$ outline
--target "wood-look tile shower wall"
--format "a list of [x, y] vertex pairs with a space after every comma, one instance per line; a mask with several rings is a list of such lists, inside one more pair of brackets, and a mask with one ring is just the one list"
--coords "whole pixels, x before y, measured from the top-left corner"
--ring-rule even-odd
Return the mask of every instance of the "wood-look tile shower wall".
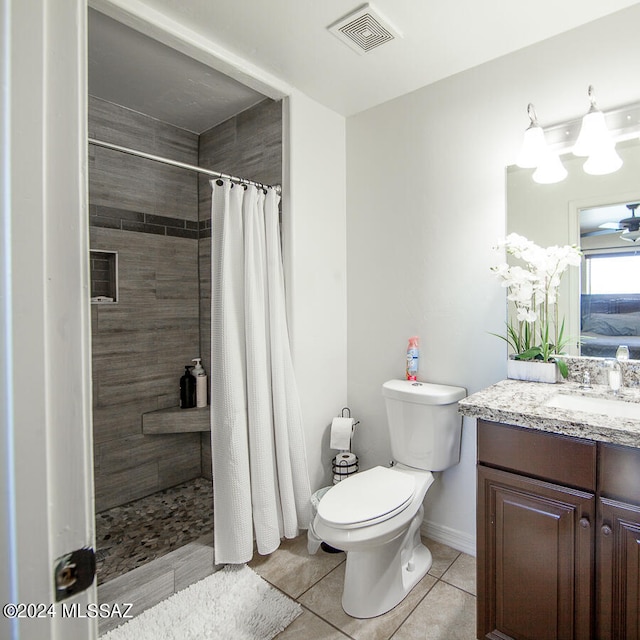
[[[143, 436], [141, 424], [142, 413], [179, 404], [179, 379], [190, 359], [199, 355], [199, 336], [197, 228], [198, 213], [197, 178], [195, 173], [90, 145], [89, 156], [90, 249], [118, 251], [119, 303], [92, 305], [93, 401], [96, 512], [116, 506], [201, 475], [200, 433]], [[191, 164], [198, 164], [198, 136], [140, 114], [91, 97], [89, 112], [89, 136]]]
[[[119, 252], [119, 302], [114, 305], [92, 305], [93, 392], [96, 511], [102, 511], [201, 475], [211, 478], [211, 454], [209, 433], [142, 435], [141, 413], [179, 405], [178, 383], [184, 366], [200, 354], [208, 373], [210, 369], [210, 344], [211, 194], [208, 179], [194, 173], [90, 145], [89, 150], [89, 190], [91, 249]], [[89, 137], [271, 184], [282, 182], [282, 103], [266, 100], [199, 136], [92, 97], [89, 103]]]

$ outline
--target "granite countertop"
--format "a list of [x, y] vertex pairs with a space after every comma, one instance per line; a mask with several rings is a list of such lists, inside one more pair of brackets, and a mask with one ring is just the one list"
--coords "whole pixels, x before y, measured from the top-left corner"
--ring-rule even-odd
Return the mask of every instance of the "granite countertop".
[[[595, 385], [590, 389], [583, 389], [577, 382], [563, 382], [556, 384], [550, 384], [518, 381], [509, 379], [499, 382], [464, 399], [459, 402], [459, 411], [462, 415], [559, 434], [640, 448], [640, 419], [622, 418], [589, 412], [548, 407], [543, 404], [556, 394], [580, 395], [598, 398], [615, 399], [607, 385]], [[622, 388], [616, 399], [628, 402], [640, 403], [640, 388]]]

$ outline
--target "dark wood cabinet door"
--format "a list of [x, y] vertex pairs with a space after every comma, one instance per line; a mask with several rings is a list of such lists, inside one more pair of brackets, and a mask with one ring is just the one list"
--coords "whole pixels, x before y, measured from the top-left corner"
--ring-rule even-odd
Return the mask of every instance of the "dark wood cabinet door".
[[601, 497], [599, 501], [599, 513], [597, 595], [598, 640], [640, 640], [640, 507]]
[[592, 636], [592, 618], [595, 498], [593, 494], [487, 467], [478, 466], [478, 638], [497, 640], [589, 640]]

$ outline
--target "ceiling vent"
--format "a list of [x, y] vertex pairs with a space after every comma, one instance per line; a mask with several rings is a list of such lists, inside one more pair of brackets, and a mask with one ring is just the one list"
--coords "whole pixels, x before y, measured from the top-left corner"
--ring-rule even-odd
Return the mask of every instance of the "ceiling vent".
[[367, 53], [377, 47], [402, 36], [400, 33], [375, 11], [370, 4], [366, 4], [328, 27], [330, 31], [351, 48], [361, 54]]

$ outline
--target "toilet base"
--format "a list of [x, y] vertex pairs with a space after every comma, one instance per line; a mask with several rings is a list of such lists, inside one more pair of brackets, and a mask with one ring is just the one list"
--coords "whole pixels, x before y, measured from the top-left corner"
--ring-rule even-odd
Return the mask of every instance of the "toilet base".
[[356, 618], [370, 618], [384, 614], [401, 602], [430, 569], [432, 562], [431, 552], [422, 544], [420, 536], [420, 527], [423, 520], [424, 508], [421, 506], [406, 532], [395, 539], [380, 546], [361, 551], [347, 551], [345, 579], [342, 601], [342, 607], [347, 614]]

